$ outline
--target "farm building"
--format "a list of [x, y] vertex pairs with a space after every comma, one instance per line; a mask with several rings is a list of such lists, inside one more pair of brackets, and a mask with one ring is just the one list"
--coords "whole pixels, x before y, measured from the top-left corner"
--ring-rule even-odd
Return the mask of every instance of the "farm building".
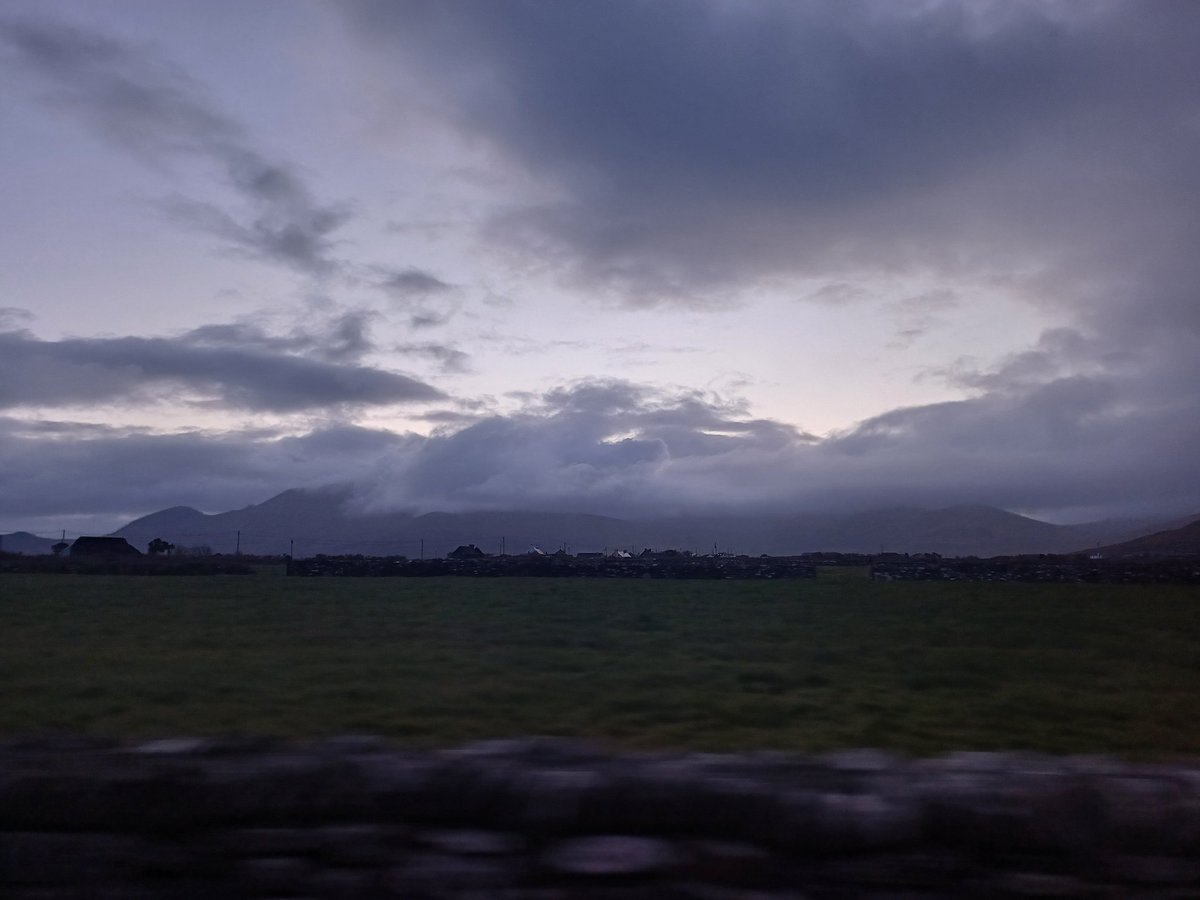
[[124, 538], [116, 537], [81, 536], [72, 543], [68, 554], [73, 557], [101, 557], [142, 556], [141, 552], [129, 544]]

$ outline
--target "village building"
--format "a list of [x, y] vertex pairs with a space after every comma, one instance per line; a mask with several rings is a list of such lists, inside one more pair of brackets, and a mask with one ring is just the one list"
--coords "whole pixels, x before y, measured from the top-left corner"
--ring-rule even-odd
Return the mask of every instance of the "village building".
[[127, 542], [125, 538], [102, 536], [81, 536], [74, 541], [70, 547], [69, 552], [70, 557], [123, 557], [142, 556], [141, 552]]

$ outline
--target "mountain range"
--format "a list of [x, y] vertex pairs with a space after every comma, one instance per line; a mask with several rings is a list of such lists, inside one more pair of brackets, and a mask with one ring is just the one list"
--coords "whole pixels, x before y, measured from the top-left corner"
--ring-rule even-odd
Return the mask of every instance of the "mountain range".
[[[1083, 552], [1100, 547], [1106, 555], [1119, 555], [1139, 540], [1192, 549], [1160, 552], [1196, 552], [1200, 547], [1200, 524], [1177, 538], [1147, 535], [1180, 523], [1120, 520], [1059, 526], [988, 506], [958, 506], [940, 509], [897, 508], [841, 514], [697, 515], [631, 520], [584, 514], [524, 511], [433, 512], [419, 515], [403, 512], [363, 513], [352, 510], [350, 487], [330, 487], [288, 490], [262, 503], [211, 515], [189, 507], [173, 507], [136, 519], [113, 533], [141, 549], [157, 537], [183, 548], [268, 555], [291, 553], [299, 557], [326, 554], [403, 555], [411, 558], [443, 556], [461, 544], [475, 544], [488, 553], [523, 553], [535, 546], [545, 552], [662, 549], [780, 555], [814, 552], [936, 552], [948, 557]], [[4, 551], [47, 554], [54, 541], [23, 533], [2, 536]]]
[[1155, 556], [1191, 556], [1200, 555], [1200, 517], [1180, 527], [1156, 532], [1117, 544], [1098, 548], [1097, 552], [1106, 557]]
[[51, 547], [59, 540], [41, 537], [24, 531], [0, 535], [0, 551], [29, 555], [42, 555], [51, 553]]
[[534, 546], [548, 552], [563, 549], [571, 552], [650, 548], [780, 555], [817, 551], [860, 552], [936, 552], [948, 556], [1070, 552], [1131, 539], [1165, 524], [1124, 521], [1058, 526], [986, 506], [962, 506], [932, 510], [905, 508], [846, 514], [811, 514], [734, 516], [698, 515], [631, 520], [584, 514], [523, 511], [436, 512], [419, 515], [402, 512], [363, 514], [350, 510], [351, 489], [332, 486], [314, 490], [288, 490], [262, 503], [212, 516], [187, 507], [172, 508], [135, 520], [114, 533], [141, 547], [157, 536], [183, 547], [208, 546], [215, 552], [274, 554], [292, 551], [297, 556], [362, 553], [367, 555], [442, 556], [461, 544], [475, 544], [489, 553], [522, 553]]

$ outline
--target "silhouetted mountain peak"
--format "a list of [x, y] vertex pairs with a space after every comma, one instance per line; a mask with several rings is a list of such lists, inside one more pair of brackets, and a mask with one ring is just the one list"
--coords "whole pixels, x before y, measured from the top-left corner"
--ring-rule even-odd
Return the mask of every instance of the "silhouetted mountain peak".
[[1146, 533], [1125, 522], [1059, 526], [985, 505], [962, 505], [938, 509], [894, 508], [845, 514], [693, 515], [627, 520], [591, 514], [518, 510], [413, 513], [406, 511], [358, 512], [353, 488], [343, 484], [310, 489], [292, 489], [242, 509], [208, 515], [187, 507], [176, 507], [138, 519], [116, 532], [138, 546], [158, 536], [182, 546], [205, 545], [217, 552], [231, 552], [236, 547], [247, 553], [282, 554], [294, 548], [295, 555], [344, 554], [442, 556], [461, 545], [475, 544], [489, 553], [522, 553], [530, 546], [574, 552], [650, 548], [759, 554], [786, 555], [817, 551], [867, 552], [937, 552], [947, 556], [981, 556], [1068, 552]]

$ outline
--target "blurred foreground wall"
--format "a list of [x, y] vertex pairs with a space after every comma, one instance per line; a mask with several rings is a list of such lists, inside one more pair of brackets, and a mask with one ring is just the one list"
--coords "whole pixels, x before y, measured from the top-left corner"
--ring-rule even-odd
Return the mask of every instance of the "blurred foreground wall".
[[1100, 758], [1060, 758], [1015, 754], [963, 754], [935, 760], [905, 761], [869, 750], [809, 758], [773, 753], [749, 755], [609, 755], [588, 746], [554, 739], [497, 741], [433, 753], [401, 752], [371, 738], [344, 738], [300, 746], [253, 740], [169, 740], [128, 747], [60, 738], [0, 744], [0, 896], [17, 900], [172, 898], [613, 898], [1080, 897], [1200, 898], [1200, 766], [1133, 765]]

